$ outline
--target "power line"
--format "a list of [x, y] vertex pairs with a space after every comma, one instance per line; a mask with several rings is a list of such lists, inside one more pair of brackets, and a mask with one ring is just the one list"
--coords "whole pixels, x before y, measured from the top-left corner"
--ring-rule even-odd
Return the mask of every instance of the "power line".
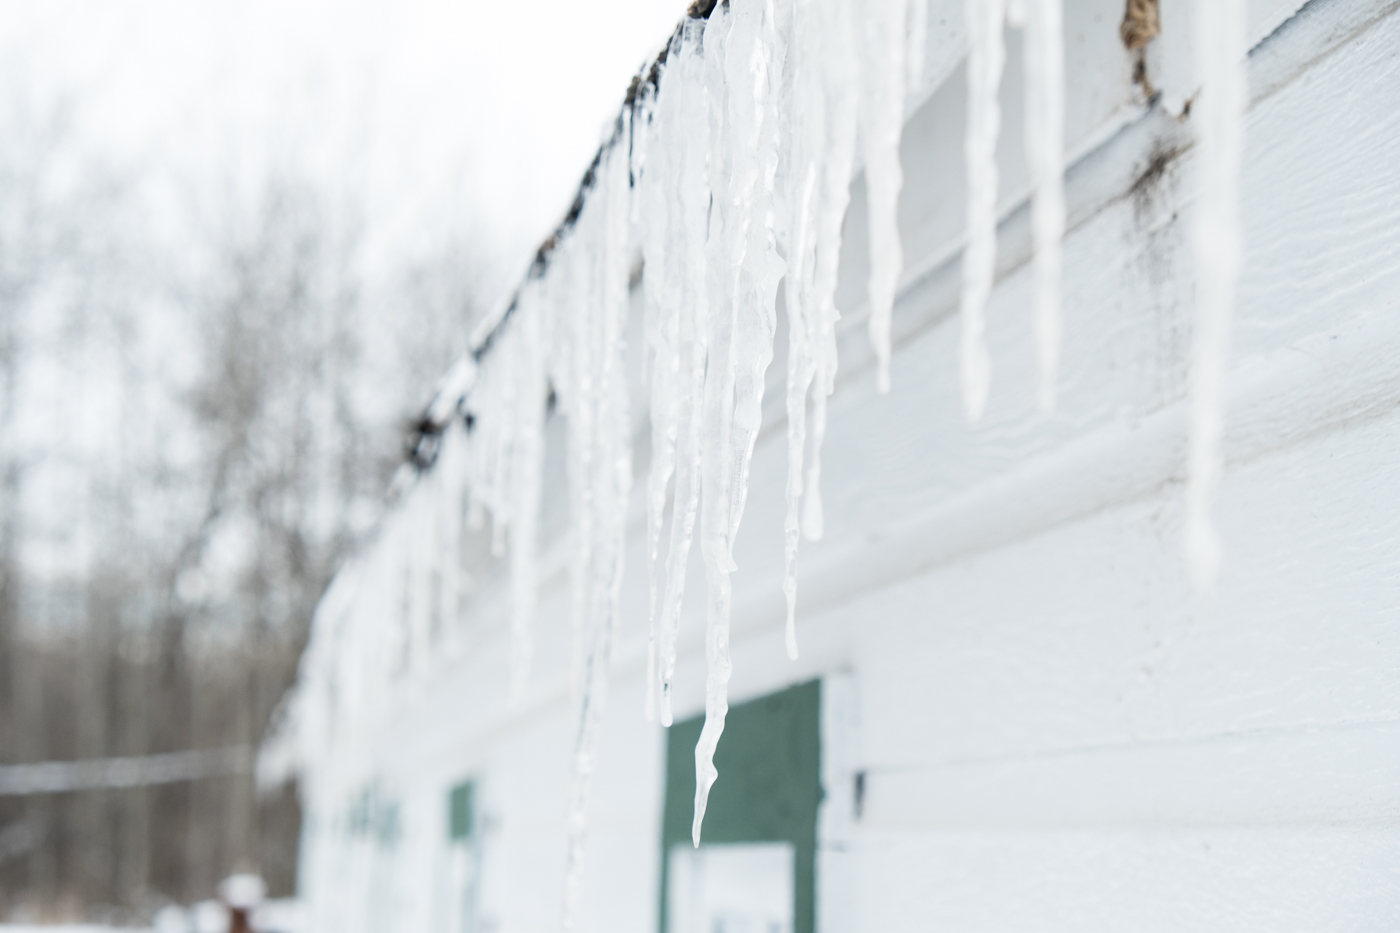
[[20, 796], [114, 788], [128, 788], [190, 781], [251, 772], [254, 758], [252, 748], [246, 744], [215, 749], [193, 750], [149, 755], [66, 761], [54, 761], [0, 766], [0, 796]]

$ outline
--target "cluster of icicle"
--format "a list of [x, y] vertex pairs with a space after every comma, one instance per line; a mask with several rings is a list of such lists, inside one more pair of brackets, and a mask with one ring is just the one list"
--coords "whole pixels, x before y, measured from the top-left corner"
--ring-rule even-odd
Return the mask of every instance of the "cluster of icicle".
[[[657, 82], [646, 86], [633, 113], [633, 157], [639, 182], [635, 195], [645, 272], [653, 463], [647, 486], [650, 622], [647, 712], [670, 726], [678, 628], [689, 551], [697, 519], [707, 581], [707, 678], [705, 722], [697, 749], [693, 838], [697, 846], [727, 709], [732, 551], [743, 510], [776, 326], [776, 293], [782, 284], [789, 325], [786, 383], [788, 454], [786, 544], [787, 651], [795, 659], [796, 560], [800, 536], [821, 537], [820, 457], [837, 366], [835, 290], [850, 180], [858, 158], [864, 162], [869, 220], [868, 315], [880, 392], [890, 389], [891, 315], [903, 264], [896, 209], [903, 181], [899, 149], [908, 93], [923, 74], [927, 5], [919, 0], [739, 0], [681, 25]], [[975, 420], [984, 409], [989, 378], [982, 320], [995, 269], [998, 107], [1004, 25], [1009, 15], [1027, 33], [1027, 136], [1033, 170], [1037, 300], [1045, 406], [1052, 407], [1059, 338], [1060, 242], [1064, 231], [1063, 52], [1060, 0], [968, 0], [970, 125], [968, 134], [969, 240], [965, 263], [963, 364], [968, 415]], [[670, 537], [663, 556], [662, 535], [670, 513]]]
[[[644, 263], [653, 461], [646, 494], [650, 588], [647, 712], [671, 725], [678, 630], [690, 550], [697, 523], [706, 579], [706, 710], [696, 759], [696, 790], [692, 834], [698, 846], [709, 791], [718, 775], [712, 760], [727, 717], [733, 543], [743, 516], [768, 367], [773, 359], [778, 289], [782, 284], [790, 329], [786, 378], [789, 458], [786, 529], [787, 652], [795, 658], [795, 570], [799, 536], [821, 537], [820, 455], [837, 363], [835, 289], [850, 180], [858, 155], [865, 161], [871, 223], [870, 332], [876, 349], [881, 388], [888, 388], [891, 314], [902, 263], [895, 209], [902, 181], [898, 150], [908, 87], [923, 72], [924, 4], [905, 0], [759, 0], [736, 2], [684, 23], [669, 46], [659, 80], [644, 87], [635, 110], [633, 157], [637, 164], [636, 200]], [[670, 541], [662, 543], [669, 513]]]
[[[455, 375], [440, 398], [455, 402], [470, 390], [471, 434], [442, 440], [442, 468], [465, 478], [473, 504], [492, 513], [498, 544], [510, 537], [515, 596], [511, 694], [519, 697], [530, 661], [543, 400], [548, 384], [567, 418], [574, 554], [575, 691], [579, 710], [570, 798], [567, 919], [576, 915], [587, 798], [617, 630], [632, 446], [624, 362], [629, 274], [638, 249], [643, 261], [652, 463], [646, 489], [650, 597], [647, 714], [671, 725], [677, 639], [690, 552], [697, 529], [706, 577], [706, 710], [697, 758], [693, 837], [697, 846], [727, 709], [733, 542], [742, 518], [773, 344], [780, 283], [790, 324], [786, 379], [789, 462], [786, 531], [787, 650], [795, 658], [796, 563], [799, 537], [821, 537], [820, 456], [837, 366], [837, 273], [850, 181], [858, 160], [865, 164], [870, 228], [869, 324], [880, 390], [888, 390], [892, 310], [903, 262], [895, 211], [902, 184], [899, 148], [908, 92], [922, 74], [926, 5], [918, 0], [738, 0], [688, 15], [635, 93], [585, 180], [585, 193], [510, 305], [507, 318], [490, 324], [491, 351]], [[1047, 386], [1052, 384], [1058, 325], [1058, 246], [1063, 227], [1059, 0], [1035, 0], [1021, 11], [1031, 38], [1034, 152], [1041, 316]], [[969, 137], [970, 242], [965, 303], [968, 373], [983, 359], [980, 320], [991, 285], [995, 244], [997, 94], [1003, 5], [972, 0], [974, 130]], [[969, 379], [969, 411], [979, 415], [986, 388], [983, 376]]]
[[[655, 63], [639, 77], [609, 141], [601, 148], [567, 221], [540, 253], [509, 305], [477, 335], [475, 353], [452, 373], [426, 419], [436, 471], [470, 498], [469, 522], [490, 513], [498, 553], [509, 545], [513, 596], [511, 697], [520, 698], [530, 665], [545, 402], [550, 393], [567, 421], [573, 557], [574, 689], [578, 712], [570, 795], [566, 929], [576, 916], [588, 794], [617, 634], [633, 448], [625, 358], [630, 278], [639, 251], [644, 269], [645, 335], [652, 460], [645, 488], [650, 595], [646, 714], [671, 725], [678, 632], [690, 553], [697, 529], [706, 574], [706, 719], [697, 748], [693, 837], [697, 846], [727, 708], [733, 543], [742, 519], [768, 366], [773, 359], [779, 286], [789, 320], [786, 386], [788, 452], [786, 538], [787, 651], [795, 659], [796, 564], [799, 539], [821, 537], [820, 453], [837, 369], [837, 271], [851, 178], [859, 161], [866, 176], [870, 233], [869, 324], [880, 390], [889, 390], [891, 316], [903, 263], [895, 210], [902, 184], [899, 147], [908, 94], [924, 72], [924, 0], [734, 0], [693, 7]], [[1060, 336], [1060, 243], [1065, 230], [1062, 0], [965, 0], [968, 37], [967, 240], [963, 261], [961, 369], [967, 416], [975, 421], [985, 410], [991, 378], [983, 321], [996, 270], [998, 96], [1007, 23], [1025, 29], [1027, 155], [1031, 167], [1036, 316], [1044, 409], [1054, 406]], [[1226, 80], [1227, 94], [1212, 103], [1208, 135], [1224, 163], [1213, 222], [1236, 253], [1206, 239], [1214, 259], [1204, 274], [1197, 382], [1193, 395], [1193, 437], [1190, 533], [1209, 543], [1208, 489], [1218, 467], [1220, 370], [1237, 251], [1230, 189], [1238, 160], [1239, 85]], [[1200, 0], [1212, 42], [1239, 1]], [[456, 593], [455, 559], [441, 563], [443, 592]], [[1228, 68], [1206, 65], [1207, 87], [1229, 77]]]

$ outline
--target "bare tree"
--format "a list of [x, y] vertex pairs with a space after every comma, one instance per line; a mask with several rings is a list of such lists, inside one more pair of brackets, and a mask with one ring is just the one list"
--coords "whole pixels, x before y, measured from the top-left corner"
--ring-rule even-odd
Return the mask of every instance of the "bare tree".
[[[131, 755], [257, 744], [293, 677], [315, 605], [336, 568], [370, 526], [401, 453], [403, 426], [429, 393], [432, 376], [466, 346], [468, 325], [478, 312], [480, 269], [466, 240], [448, 237], [404, 263], [365, 263], [362, 213], [313, 179], [288, 173], [268, 179], [256, 195], [184, 224], [190, 235], [174, 242], [152, 234], [143, 222], [150, 180], [84, 159], [58, 110], [40, 119], [12, 108], [0, 114], [8, 145], [0, 153], [0, 664], [0, 763]], [[259, 799], [247, 773], [198, 781], [0, 800], [0, 916], [138, 920], [163, 903], [207, 898], [223, 875], [245, 865], [263, 872], [274, 895], [291, 893], [300, 818], [294, 788]]]

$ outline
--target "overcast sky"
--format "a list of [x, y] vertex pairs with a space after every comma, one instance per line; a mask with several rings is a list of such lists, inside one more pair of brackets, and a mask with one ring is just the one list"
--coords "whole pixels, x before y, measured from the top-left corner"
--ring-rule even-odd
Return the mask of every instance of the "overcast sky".
[[457, 212], [480, 214], [480, 226], [507, 265], [515, 266], [560, 216], [636, 68], [666, 39], [686, 0], [104, 0], [0, 0], [0, 80], [37, 104], [63, 97], [74, 103], [87, 144], [128, 164], [169, 168], [195, 185], [259, 178], [269, 165], [309, 173], [364, 194], [379, 237], [413, 238]]

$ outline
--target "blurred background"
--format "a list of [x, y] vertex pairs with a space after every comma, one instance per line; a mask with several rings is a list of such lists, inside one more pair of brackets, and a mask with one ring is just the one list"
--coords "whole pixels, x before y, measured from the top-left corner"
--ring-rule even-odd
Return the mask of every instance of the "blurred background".
[[31, 762], [80, 762], [202, 750], [208, 754], [161, 759], [163, 769], [11, 771], [0, 782], [0, 921], [147, 924], [162, 906], [207, 900], [230, 872], [260, 873], [274, 898], [294, 892], [299, 818], [295, 787], [258, 795], [250, 757], [293, 677], [315, 604], [338, 565], [375, 524], [410, 421], [452, 359], [465, 350], [471, 323], [497, 300], [565, 207], [635, 68], [666, 38], [684, 6], [676, 0], [498, 3], [481, 0], [207, 0], [55, 0], [0, 3], [0, 769]]

